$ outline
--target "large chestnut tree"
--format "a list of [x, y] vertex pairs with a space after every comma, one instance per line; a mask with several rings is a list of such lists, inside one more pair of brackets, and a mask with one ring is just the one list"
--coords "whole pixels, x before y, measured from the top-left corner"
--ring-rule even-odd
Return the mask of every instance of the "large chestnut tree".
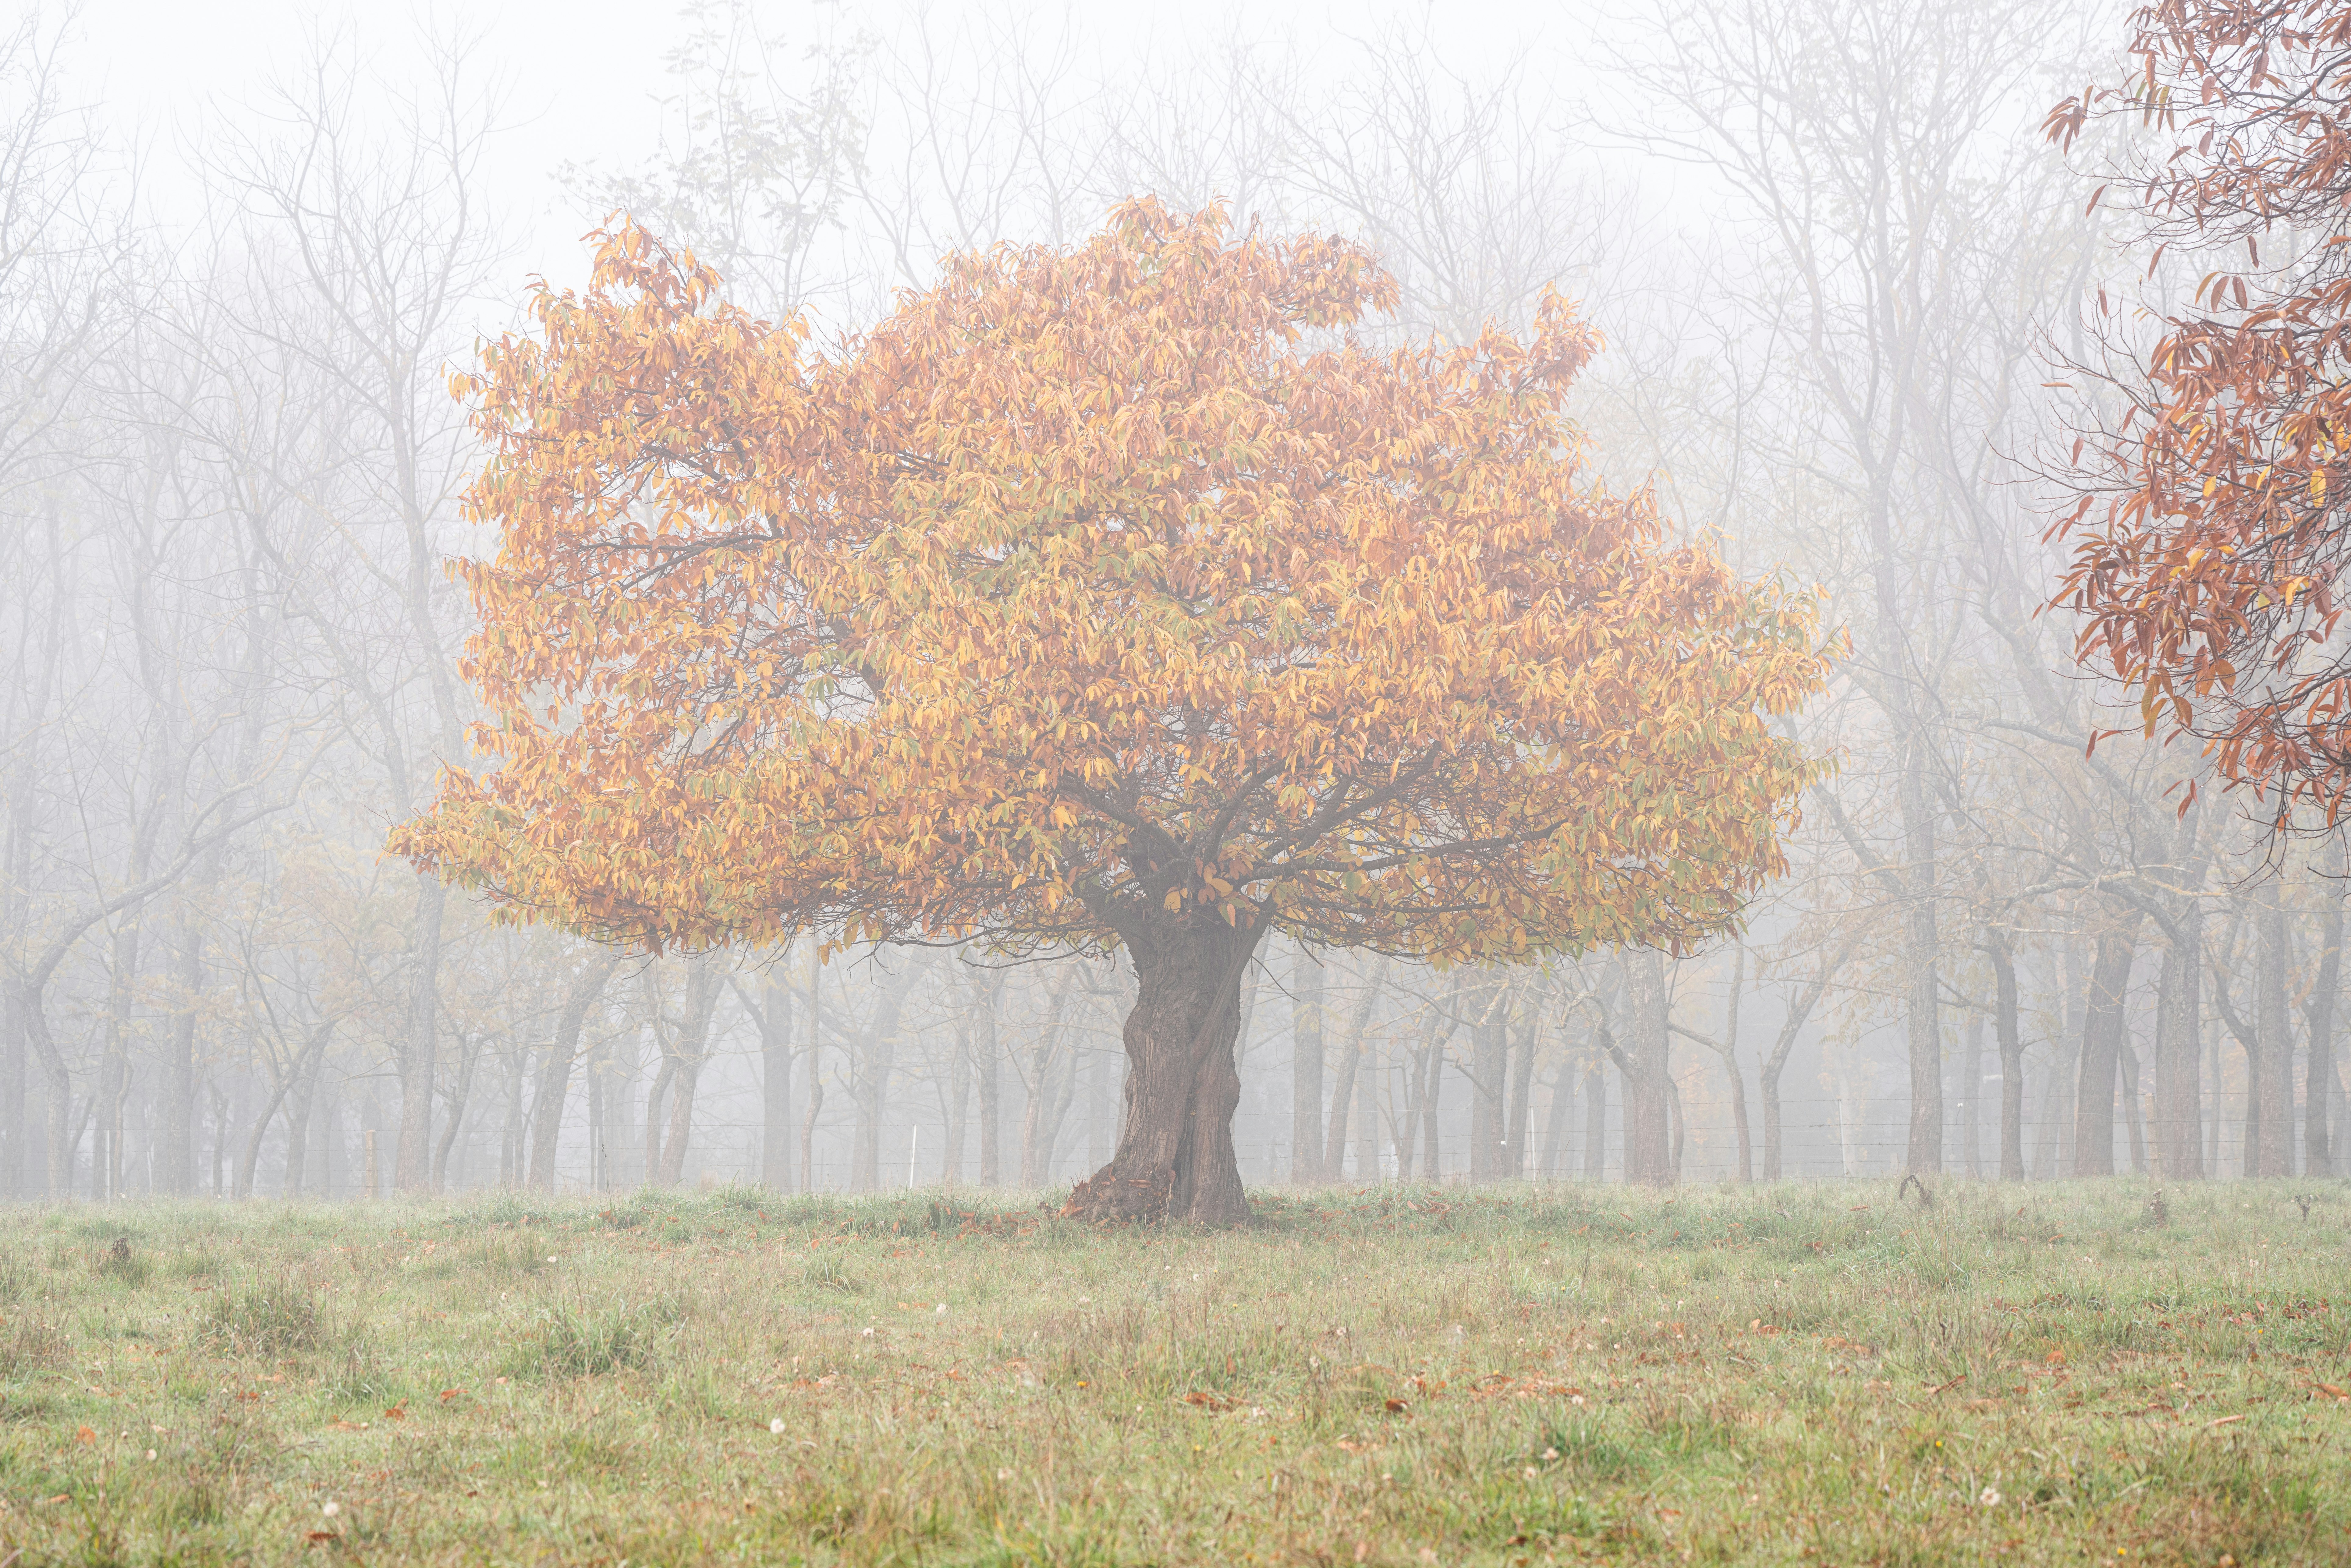
[[538, 292], [534, 331], [491, 344], [460, 386], [491, 453], [469, 504], [499, 535], [495, 557], [459, 563], [481, 616], [465, 666], [486, 707], [482, 775], [450, 774], [432, 811], [397, 831], [396, 849], [532, 916], [652, 947], [776, 944], [812, 929], [846, 941], [982, 939], [1002, 949], [1123, 951], [1136, 975], [1123, 1130], [1114, 1157], [1071, 1198], [1082, 1215], [1234, 1222], [1249, 1215], [1230, 1140], [1238, 988], [1268, 933], [1444, 962], [1520, 961], [1609, 944], [1688, 944], [1735, 923], [1743, 897], [1782, 865], [1779, 835], [1814, 768], [1766, 725], [1817, 691], [1824, 675], [1812, 599], [1734, 575], [1705, 544], [1674, 543], [1648, 493], [1605, 489], [1562, 401], [1597, 339], [1554, 297], [1524, 340], [1495, 328], [1469, 346], [1372, 347], [1354, 329], [1396, 297], [1372, 255], [1335, 237], [1273, 237], [1134, 201], [1085, 245], [965, 255], [871, 332], [817, 353], [800, 324], [768, 325], [723, 303], [718, 277], [632, 225], [604, 235], [586, 292]]

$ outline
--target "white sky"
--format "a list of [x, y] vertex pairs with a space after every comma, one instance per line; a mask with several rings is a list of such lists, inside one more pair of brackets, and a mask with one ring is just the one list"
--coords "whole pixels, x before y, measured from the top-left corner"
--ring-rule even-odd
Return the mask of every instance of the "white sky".
[[[218, 116], [241, 114], [266, 99], [272, 76], [298, 61], [314, 32], [354, 31], [386, 78], [415, 75], [419, 25], [444, 26], [451, 17], [480, 34], [479, 63], [506, 79], [512, 129], [500, 139], [487, 183], [528, 234], [519, 270], [562, 278], [575, 272], [577, 217], [555, 212], [551, 172], [566, 160], [634, 165], [653, 149], [659, 120], [652, 99], [664, 89], [662, 57], [685, 30], [674, 0], [509, 0], [414, 9], [340, 0], [84, 0], [68, 66], [84, 96], [97, 100], [110, 127], [146, 147], [150, 205], [170, 214], [180, 147]], [[1507, 0], [1209, 0], [1175, 9], [1097, 3], [1031, 8], [1048, 16], [1066, 16], [1108, 57], [1213, 50], [1238, 28], [1251, 37], [1334, 43], [1399, 26], [1437, 39], [1448, 67], [1474, 77], [1506, 68], [1540, 39], [1573, 60], [1573, 35], [1588, 30], [1584, 6]], [[887, 37], [904, 26], [911, 8], [894, 0], [865, 5], [810, 0], [761, 0], [761, 31], [795, 37], [863, 28]], [[929, 5], [934, 20], [1006, 13], [1006, 5], [967, 3]]]

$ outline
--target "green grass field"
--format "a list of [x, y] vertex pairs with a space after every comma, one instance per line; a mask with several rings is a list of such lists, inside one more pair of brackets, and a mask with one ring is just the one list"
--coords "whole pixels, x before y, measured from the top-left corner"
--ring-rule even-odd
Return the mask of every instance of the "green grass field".
[[737, 1191], [590, 1204], [511, 1196], [373, 1207], [165, 1205], [7, 1210], [0, 1220], [0, 1563], [173, 1562], [1032, 1563], [2351, 1563], [2349, 1193], [2329, 1186], [2304, 1216], [2283, 1186], [2175, 1188], [2159, 1219], [2142, 1184], [1943, 1187], [1931, 1212], [1872, 1184], [1647, 1193], [1589, 1186], [1259, 1196], [1265, 1222], [1247, 1232], [1096, 1231], [968, 1195], [806, 1202]]

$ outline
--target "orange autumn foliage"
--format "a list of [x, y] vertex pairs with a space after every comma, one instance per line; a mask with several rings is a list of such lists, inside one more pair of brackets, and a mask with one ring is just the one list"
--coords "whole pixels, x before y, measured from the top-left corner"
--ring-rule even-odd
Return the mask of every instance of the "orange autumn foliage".
[[469, 494], [471, 516], [499, 529], [496, 556], [458, 565], [481, 615], [465, 667], [489, 712], [474, 737], [495, 768], [445, 775], [438, 804], [392, 836], [400, 853], [489, 891], [513, 913], [653, 946], [774, 943], [816, 926], [852, 939], [980, 935], [1011, 946], [1136, 945], [1165, 922], [1199, 920], [1448, 961], [1510, 958], [1614, 943], [1688, 943], [1733, 923], [1743, 896], [1782, 865], [1778, 834], [1817, 768], [1766, 727], [1823, 683], [1813, 601], [1735, 575], [1704, 545], [1671, 545], [1650, 493], [1604, 490], [1562, 401], [1597, 339], [1553, 296], [1525, 342], [1495, 329], [1468, 347], [1375, 350], [1346, 329], [1396, 297], [1371, 255], [1336, 238], [1233, 235], [1217, 212], [1186, 217], [1138, 200], [1086, 245], [965, 255], [871, 332], [819, 356], [798, 322], [771, 327], [722, 302], [716, 277], [632, 225], [604, 235], [586, 293], [538, 291], [534, 335], [499, 340], [458, 383], [492, 455]]
[[2252, 787], [2281, 829], [2306, 804], [2334, 822], [2351, 794], [2351, 657], [2341, 636], [2341, 578], [2351, 552], [2351, 256], [2342, 217], [2351, 196], [2351, 5], [2345, 0], [2162, 0], [2134, 14], [2135, 81], [2085, 91], [2051, 112], [2049, 137], [2069, 146], [2095, 117], [2122, 114], [2156, 135], [2142, 163], [2118, 171], [2112, 188], [2136, 202], [2147, 240], [2211, 252], [2219, 260], [2126, 374], [2095, 376], [2122, 413], [2086, 434], [2075, 455], [2078, 501], [2051, 530], [2074, 549], [2056, 603], [2083, 616], [2078, 653], [2137, 690], [2146, 734], [2202, 740], [2221, 780]]

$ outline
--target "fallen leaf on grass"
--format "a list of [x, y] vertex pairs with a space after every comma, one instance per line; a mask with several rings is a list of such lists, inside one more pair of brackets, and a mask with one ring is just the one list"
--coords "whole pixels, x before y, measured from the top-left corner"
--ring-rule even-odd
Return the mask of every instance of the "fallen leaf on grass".
[[403, 1400], [394, 1406], [385, 1408], [382, 1413], [386, 1418], [395, 1420], [403, 1420], [407, 1417], [406, 1401]]
[[93, 1445], [96, 1440], [96, 1434], [89, 1426], [82, 1426], [78, 1428], [75, 1437], [76, 1442], [82, 1445]]
[[1384, 1408], [1388, 1414], [1403, 1414], [1408, 1411], [1408, 1402], [1400, 1398], [1390, 1397], [1384, 1401]]

